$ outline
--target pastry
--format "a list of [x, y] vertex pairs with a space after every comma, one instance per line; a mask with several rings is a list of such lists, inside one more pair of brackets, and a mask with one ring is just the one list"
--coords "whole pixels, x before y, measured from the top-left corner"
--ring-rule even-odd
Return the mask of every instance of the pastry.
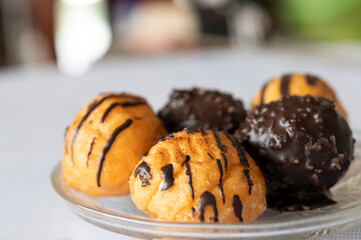
[[210, 91], [198, 88], [194, 88], [190, 90], [174, 90], [171, 94], [168, 102], [159, 113], [159, 117], [164, 121], [165, 125], [169, 132], [174, 132], [182, 130], [186, 127], [195, 128], [202, 128], [206, 129], [215, 128], [233, 133], [244, 119], [246, 115], [246, 112], [241, 101], [233, 99], [233, 97], [229, 94], [222, 93], [217, 91]]
[[335, 108], [334, 103], [329, 100], [308, 95], [302, 97], [285, 95], [280, 100], [257, 106], [249, 112], [245, 121], [236, 133], [237, 138], [243, 143], [246, 150], [257, 162], [265, 175], [270, 191], [287, 192], [313, 192], [326, 191], [337, 183], [340, 178], [347, 170], [353, 157], [354, 143], [352, 132], [346, 120]]
[[322, 79], [316, 76], [308, 74], [287, 74], [282, 76], [275, 78], [266, 83], [255, 95], [252, 102], [252, 106], [254, 107], [263, 103], [265, 104], [274, 101], [279, 100], [283, 96], [287, 94], [301, 96], [310, 95], [318, 97], [322, 97], [333, 101], [337, 109], [342, 113], [345, 118], [347, 118], [347, 113], [337, 98], [335, 93], [329, 85]]
[[167, 133], [160, 120], [153, 112], [151, 108], [143, 98], [129, 94], [117, 93], [108, 93], [100, 95], [87, 105], [81, 109], [67, 129], [65, 137], [65, 149], [62, 162], [62, 174], [67, 184], [71, 187], [81, 191], [91, 196], [99, 197], [125, 194], [129, 193], [129, 189], [128, 180], [142, 154], [150, 149], [153, 140]]
[[185, 129], [184, 131], [173, 133], [160, 139], [140, 161], [130, 179], [131, 198], [138, 208], [152, 217], [170, 221], [193, 222], [249, 222], [253, 221], [264, 212], [266, 205], [266, 188], [264, 178], [255, 162], [227, 132], [214, 130], [195, 130]]

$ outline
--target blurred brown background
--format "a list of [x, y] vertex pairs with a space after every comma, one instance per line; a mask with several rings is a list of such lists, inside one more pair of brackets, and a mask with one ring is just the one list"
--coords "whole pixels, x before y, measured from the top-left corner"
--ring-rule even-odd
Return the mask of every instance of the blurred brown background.
[[349, 45], [359, 45], [361, 38], [361, 0], [281, 0], [277, 1], [265, 0], [120, 0], [0, 0], [0, 67], [16, 65], [31, 65], [56, 61], [60, 69], [76, 74], [83, 72], [106, 54], [141, 55], [163, 54], [176, 51], [190, 51], [198, 49], [235, 46], [246, 47], [254, 46], [259, 47], [271, 46], [317, 44], [327, 43]]

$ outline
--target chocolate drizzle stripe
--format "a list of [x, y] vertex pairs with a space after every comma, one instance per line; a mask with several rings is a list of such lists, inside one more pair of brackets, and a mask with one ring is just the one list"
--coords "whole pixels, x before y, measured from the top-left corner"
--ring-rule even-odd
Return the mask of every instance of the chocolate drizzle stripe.
[[318, 80], [318, 77], [312, 75], [306, 74], [305, 77], [308, 84], [308, 85], [313, 86], [315, 86]]
[[265, 83], [262, 88], [260, 98], [260, 104], [263, 104], [264, 103], [264, 99], [265, 91], [268, 85], [268, 83]]
[[193, 206], [191, 209], [191, 214], [193, 218], [195, 215], [195, 208]]
[[231, 142], [233, 146], [236, 150], [240, 161], [243, 166], [248, 167], [249, 167], [249, 165], [245, 152], [239, 144], [239, 143], [235, 141], [231, 135], [227, 132], [223, 131], [225, 132], [223, 132], [226, 136]]
[[163, 181], [163, 185], [161, 189], [161, 191], [164, 191], [169, 189], [169, 188], [173, 186], [174, 179], [173, 176], [173, 165], [171, 164], [167, 164], [167, 165], [161, 168], [161, 177]]
[[223, 153], [221, 153], [221, 155], [224, 161], [225, 167], [226, 172], [228, 168], [228, 160], [225, 154]]
[[71, 158], [73, 162], [73, 149], [74, 143], [79, 131], [81, 128], [83, 124], [93, 111], [102, 103], [106, 100], [110, 98], [127, 98], [127, 96], [123, 94], [110, 94], [105, 96], [98, 101], [90, 105], [89, 106], [87, 111], [80, 121], [74, 132], [71, 144]]
[[88, 167], [89, 158], [91, 154], [92, 150], [96, 137], [95, 136], [92, 140], [91, 144], [90, 145], [89, 152], [88, 150], [86, 165]]
[[225, 204], [225, 197], [223, 187], [222, 181], [223, 177], [223, 169], [220, 159], [216, 159], [217, 166], [220, 173], [219, 182], [217, 186], [217, 187], [220, 191], [220, 192], [222, 199], [223, 204]]
[[127, 119], [126, 121], [113, 131], [113, 132], [108, 139], [104, 147], [99, 159], [98, 164], [96, 179], [97, 179], [97, 184], [99, 188], [100, 186], [100, 177], [103, 164], [105, 157], [107, 153], [111, 147], [118, 134], [131, 125], [133, 121], [132, 119]]
[[242, 203], [238, 195], [234, 195], [232, 201], [232, 205], [234, 209], [235, 216], [239, 219], [240, 222], [244, 222], [243, 221], [242, 215], [243, 207]]
[[102, 117], [100, 122], [103, 123], [108, 115], [115, 107], [120, 106], [124, 108], [126, 107], [135, 106], [143, 105], [146, 103], [144, 102], [137, 102], [127, 101], [122, 103], [115, 102], [117, 103], [112, 103], [105, 111]]
[[213, 159], [213, 156], [209, 153], [207, 153], [208, 156], [212, 159]]
[[206, 131], [202, 128], [201, 127], [201, 131], [200, 129], [202, 135], [204, 136], [208, 135]]
[[189, 188], [190, 189], [190, 193], [193, 200], [194, 198], [194, 193], [192, 179], [192, 174], [191, 172], [189, 163], [190, 157], [191, 156], [187, 155], [186, 156], [184, 163], [181, 165], [185, 167], [185, 171], [187, 176]]
[[158, 138], [153, 141], [152, 142], [152, 143], [156, 143], [162, 141], [168, 140], [174, 138], [174, 133], [171, 133], [169, 134]]
[[283, 75], [281, 79], [281, 83], [280, 88], [281, 96], [284, 96], [289, 94], [289, 86], [292, 75]]
[[212, 132], [216, 140], [218, 148], [222, 151], [223, 151], [225, 147], [222, 143], [220, 137], [218, 133], [218, 130], [217, 129], [213, 129]]
[[142, 182], [142, 187], [145, 187], [150, 184], [149, 183], [148, 179], [152, 179], [152, 176], [150, 172], [150, 168], [144, 160], [143, 162], [139, 164], [136, 168], [134, 172], [134, 177], [136, 178], [139, 174], [139, 177]]
[[205, 207], [209, 205], [212, 207], [213, 211], [213, 218], [214, 222], [218, 222], [218, 212], [216, 204], [216, 200], [214, 196], [210, 192], [206, 191], [201, 195], [198, 206], [199, 212], [199, 218], [201, 222], [204, 222]]
[[253, 183], [250, 177], [250, 171], [249, 169], [245, 169], [244, 168], [243, 173], [245, 176], [246, 177], [249, 188], [249, 194], [250, 196], [252, 192], [252, 188], [254, 184]]

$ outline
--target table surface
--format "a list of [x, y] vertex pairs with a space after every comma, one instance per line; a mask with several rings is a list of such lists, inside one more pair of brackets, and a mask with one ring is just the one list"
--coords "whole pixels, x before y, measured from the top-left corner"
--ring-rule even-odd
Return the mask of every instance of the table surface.
[[[174, 54], [170, 56], [144, 57], [109, 57], [99, 63], [86, 74], [77, 78], [68, 78], [60, 74], [54, 66], [44, 66], [40, 68], [7, 69], [0, 72], [0, 104], [1, 108], [0, 127], [0, 187], [3, 193], [0, 199], [0, 239], [135, 239], [113, 233], [94, 226], [80, 219], [69, 210], [64, 202], [53, 190], [50, 181], [50, 174], [53, 168], [60, 160], [62, 155], [64, 130], [80, 108], [100, 92], [119, 91], [133, 92], [145, 96], [156, 111], [164, 104], [172, 88], [199, 86], [209, 88], [218, 88], [232, 93], [249, 104], [252, 94], [269, 78], [287, 72], [302, 72], [315, 73], [327, 79], [334, 88], [349, 112], [352, 127], [361, 129], [361, 112], [357, 102], [361, 99], [360, 91], [361, 61], [356, 58], [349, 58], [340, 51], [324, 52], [305, 51], [291, 52], [287, 50], [258, 49], [234, 50], [215, 50], [203, 52], [193, 52]], [[321, 239], [361, 239], [361, 227], [347, 231], [327, 236]]]

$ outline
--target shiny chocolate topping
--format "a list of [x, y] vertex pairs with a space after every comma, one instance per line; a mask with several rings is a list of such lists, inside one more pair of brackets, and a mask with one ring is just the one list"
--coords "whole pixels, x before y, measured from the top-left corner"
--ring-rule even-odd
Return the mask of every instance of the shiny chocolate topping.
[[206, 129], [215, 128], [233, 133], [244, 119], [246, 115], [246, 112], [241, 101], [233, 99], [233, 97], [229, 94], [222, 93], [217, 91], [207, 91], [202, 89], [194, 88], [190, 90], [174, 90], [171, 95], [168, 103], [159, 113], [159, 117], [163, 120], [167, 129], [171, 132], [175, 132], [181, 130], [186, 127], [189, 127], [194, 129], [198, 128], [202, 128]]
[[350, 128], [343, 116], [336, 111], [333, 103], [326, 99], [309, 96], [300, 97], [286, 95], [281, 100], [258, 106], [249, 112], [245, 122], [236, 133], [237, 138], [242, 142], [247, 152], [252, 156], [262, 169], [268, 182], [269, 191], [279, 191], [288, 192], [300, 191], [313, 192], [324, 191], [335, 185], [348, 168], [353, 157], [354, 142]]

